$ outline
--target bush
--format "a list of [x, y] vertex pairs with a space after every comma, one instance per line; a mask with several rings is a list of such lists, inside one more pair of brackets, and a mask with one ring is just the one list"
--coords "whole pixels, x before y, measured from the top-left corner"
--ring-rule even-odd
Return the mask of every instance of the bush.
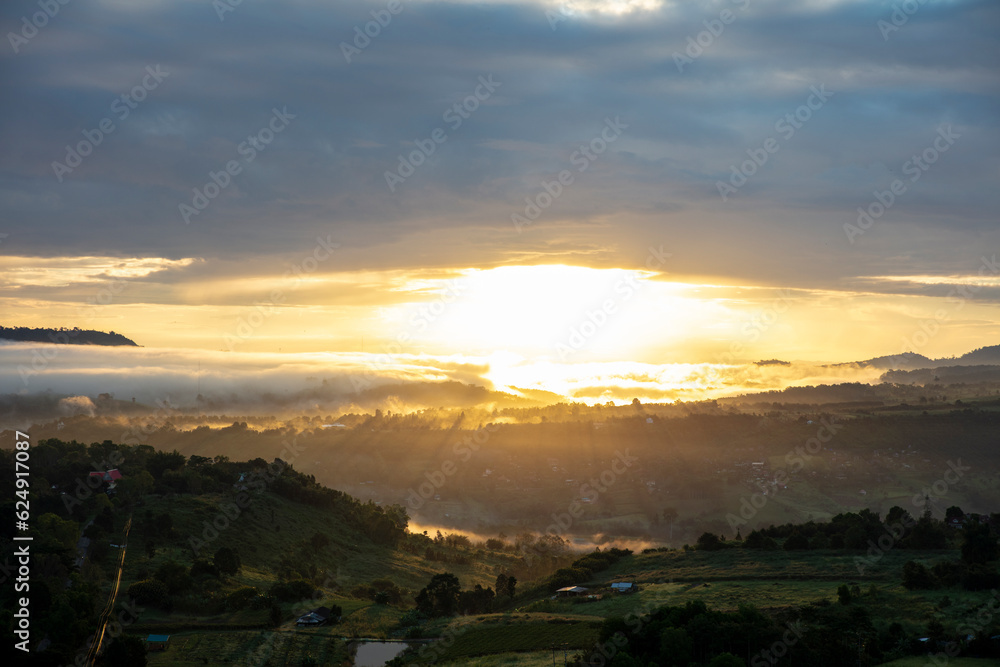
[[808, 539], [798, 530], [794, 530], [786, 540], [783, 546], [784, 550], [788, 551], [797, 550], [807, 550], [809, 547]]
[[724, 543], [717, 535], [707, 532], [705, 532], [698, 538], [696, 548], [698, 550], [712, 551], [724, 548]]
[[256, 587], [243, 587], [229, 594], [226, 599], [226, 608], [231, 611], [235, 611], [250, 608], [262, 608], [266, 599]]
[[193, 562], [190, 569], [190, 576], [193, 578], [204, 576], [209, 576], [217, 578], [220, 576], [220, 571], [212, 562], [202, 559], [198, 559]]
[[150, 580], [141, 581], [134, 583], [128, 588], [128, 594], [138, 605], [163, 606], [169, 599], [169, 595], [167, 587], [163, 582], [157, 580], [149, 579]]
[[273, 585], [270, 590], [270, 595], [280, 601], [287, 602], [293, 602], [312, 597], [317, 589], [308, 581], [299, 579], [287, 582], [280, 582]]
[[995, 566], [977, 564], [970, 565], [961, 584], [968, 590], [973, 591], [988, 590], [1000, 587], [1000, 575]]
[[236, 551], [227, 547], [222, 547], [214, 553], [213, 561], [220, 572], [230, 575], [234, 575], [241, 569], [241, 559]]
[[156, 571], [155, 578], [163, 582], [167, 587], [171, 594], [175, 594], [183, 592], [191, 588], [192, 584], [191, 578], [186, 567], [172, 560], [161, 565]]
[[942, 561], [933, 565], [931, 572], [940, 585], [947, 587], [957, 585], [965, 579], [967, 568], [963, 563], [955, 561]]
[[909, 590], [924, 590], [936, 588], [938, 584], [937, 580], [929, 570], [923, 565], [914, 561], [908, 561], [903, 568], [903, 586]]

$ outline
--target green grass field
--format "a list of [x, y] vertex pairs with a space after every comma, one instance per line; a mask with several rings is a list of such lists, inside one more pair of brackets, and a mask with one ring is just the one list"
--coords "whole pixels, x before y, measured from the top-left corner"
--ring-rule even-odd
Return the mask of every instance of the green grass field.
[[446, 638], [455, 638], [448, 646], [448, 639], [432, 652], [433, 658], [442, 663], [471, 657], [516, 652], [538, 652], [556, 646], [565, 646], [567, 650], [579, 650], [593, 646], [597, 639], [600, 625], [600, 620], [591, 618], [545, 614], [524, 614], [520, 615], [486, 615], [483, 621], [461, 621], [454, 623], [443, 633]]
[[910, 657], [904, 658], [888, 663], [884, 663], [883, 667], [945, 667], [946, 664], [949, 667], [991, 667], [1000, 664], [1000, 661], [991, 659], [959, 658], [949, 658], [946, 663], [940, 659], [937, 665], [924, 655], [923, 657]]
[[346, 642], [338, 639], [327, 628], [299, 632], [294, 630], [268, 631], [214, 632], [210, 631], [182, 632], [171, 636], [169, 648], [165, 651], [148, 653], [148, 662], [151, 667], [186, 667], [196, 665], [255, 665], [259, 667], [280, 667], [299, 664], [305, 656], [312, 656], [322, 665], [348, 665], [349, 654]]
[[[562, 664], [567, 655], [564, 651], [546, 651], [515, 653], [507, 653], [471, 658], [465, 658], [455, 661], [440, 661], [436, 664], [443, 666], [460, 665], [464, 667], [550, 667], [553, 663], [553, 655], [555, 655], [555, 664]], [[572, 657], [574, 652], [570, 652], [568, 657]]]

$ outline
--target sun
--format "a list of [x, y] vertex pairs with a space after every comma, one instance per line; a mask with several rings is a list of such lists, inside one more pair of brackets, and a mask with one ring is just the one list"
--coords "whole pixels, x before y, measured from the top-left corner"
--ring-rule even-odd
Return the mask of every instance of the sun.
[[454, 279], [420, 283], [419, 290], [431, 299], [405, 305], [405, 313], [395, 312], [392, 319], [409, 325], [413, 340], [430, 352], [488, 356], [506, 352], [532, 359], [550, 359], [563, 362], [610, 359], [630, 359], [652, 344], [669, 340], [682, 330], [682, 322], [696, 310], [695, 300], [682, 297], [683, 287], [653, 279], [658, 275], [650, 271], [613, 268], [605, 269], [566, 265], [536, 265], [460, 270]]

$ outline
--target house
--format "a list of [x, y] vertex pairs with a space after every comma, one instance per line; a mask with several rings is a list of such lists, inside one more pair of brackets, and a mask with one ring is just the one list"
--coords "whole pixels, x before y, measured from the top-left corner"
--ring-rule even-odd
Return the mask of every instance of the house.
[[114, 489], [118, 480], [122, 478], [121, 473], [116, 469], [113, 470], [92, 472], [88, 475], [92, 478], [97, 478], [102, 482], [108, 483], [108, 489]]
[[148, 651], [165, 651], [168, 647], [169, 635], [156, 635], [150, 634], [146, 640], [146, 646]]
[[566, 587], [556, 590], [557, 595], [562, 596], [577, 596], [585, 594], [589, 589], [583, 587], [577, 586], [573, 586], [569, 587]]
[[629, 594], [635, 592], [637, 589], [636, 584], [632, 582], [617, 582], [611, 584], [611, 588], [614, 592], [622, 594]]
[[299, 626], [319, 626], [325, 624], [329, 618], [331, 611], [328, 607], [323, 606], [317, 608], [298, 618], [296, 624]]

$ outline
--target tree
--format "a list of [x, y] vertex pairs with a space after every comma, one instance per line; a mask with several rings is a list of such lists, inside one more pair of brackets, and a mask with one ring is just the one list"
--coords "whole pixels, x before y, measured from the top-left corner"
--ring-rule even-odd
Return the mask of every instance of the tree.
[[429, 616], [449, 616], [455, 613], [461, 588], [459, 580], [453, 573], [441, 573], [433, 576], [429, 584], [419, 592], [416, 598], [417, 608], [423, 613]]
[[664, 660], [661, 664], [680, 667], [685, 667], [691, 662], [693, 654], [693, 641], [684, 628], [668, 628], [662, 631], [660, 639], [661, 658]]
[[310, 539], [309, 542], [314, 551], [318, 551], [330, 543], [328, 536], [317, 531], [313, 535]]
[[154, 577], [165, 584], [171, 594], [181, 593], [191, 587], [192, 581], [187, 568], [181, 564], [171, 560], [158, 567]]
[[147, 663], [146, 647], [145, 642], [140, 636], [124, 634], [113, 640], [106, 653], [106, 662], [113, 667], [145, 667]]
[[679, 515], [677, 509], [672, 507], [666, 507], [662, 513], [663, 519], [669, 523], [670, 527], [670, 532], [669, 539], [671, 543], [673, 547], [672, 538], [672, 534], [674, 522], [675, 522]]
[[134, 599], [135, 603], [142, 605], [162, 606], [166, 602], [169, 597], [167, 586], [163, 582], [155, 580], [145, 580], [136, 582], [129, 586], [128, 591], [128, 596]]
[[496, 594], [498, 597], [505, 596], [512, 599], [515, 595], [517, 580], [513, 575], [507, 575], [502, 573], [497, 576], [496, 583]]
[[229, 547], [221, 547], [215, 553], [213, 557], [213, 562], [222, 574], [234, 575], [241, 569], [241, 561], [237, 552]]
[[904, 509], [898, 506], [893, 506], [888, 512], [886, 516], [885, 523], [887, 525], [901, 524], [905, 527], [911, 526], [915, 521], [912, 516]]
[[280, 607], [276, 604], [272, 604], [269, 611], [269, 623], [271, 627], [275, 627], [280, 626], [283, 620], [283, 615]]
[[709, 662], [708, 667], [745, 667], [745, 661], [731, 653], [723, 653], [717, 655]]
[[954, 519], [963, 520], [966, 514], [957, 506], [951, 506], [946, 509], [945, 518], [948, 522]]
[[316, 589], [309, 581], [299, 579], [291, 581], [275, 583], [270, 589], [270, 595], [278, 600], [288, 602], [293, 602], [312, 597]]
[[1000, 575], [995, 566], [982, 564], [974, 564], [969, 566], [962, 580], [962, 584], [965, 589], [973, 591], [994, 589], [1000, 586]]
[[809, 547], [808, 539], [796, 528], [786, 540], [783, 546], [784, 550], [790, 551], [795, 550], [807, 550]]
[[197, 559], [191, 565], [189, 573], [192, 578], [203, 576], [209, 576], [217, 578], [220, 576], [220, 571], [213, 563], [203, 559]]
[[121, 499], [121, 501], [127, 505], [131, 505], [137, 503], [142, 497], [151, 492], [154, 486], [154, 479], [150, 473], [146, 470], [142, 470], [136, 474], [124, 477], [116, 483], [116, 497]]
[[931, 517], [929, 511], [925, 511], [924, 515], [919, 519], [905, 542], [906, 547], [916, 549], [943, 549], [947, 547], [947, 536], [939, 523]]
[[937, 582], [933, 574], [923, 565], [914, 561], [909, 561], [903, 565], [903, 586], [909, 590], [921, 589], [932, 589], [937, 587]]
[[516, 586], [518, 582], [515, 576], [510, 575], [507, 580], [506, 593], [509, 598], [513, 598], [516, 594]]
[[989, 525], [975, 521], [966, 525], [963, 532], [964, 538], [961, 550], [963, 561], [970, 564], [981, 564], [998, 559], [997, 538], [993, 535]]
[[849, 588], [846, 584], [838, 587], [837, 593], [839, 602], [843, 605], [849, 605], [852, 601], [852, 595]]
[[724, 548], [724, 544], [717, 535], [705, 531], [698, 539], [696, 548], [699, 550], [712, 551]]

